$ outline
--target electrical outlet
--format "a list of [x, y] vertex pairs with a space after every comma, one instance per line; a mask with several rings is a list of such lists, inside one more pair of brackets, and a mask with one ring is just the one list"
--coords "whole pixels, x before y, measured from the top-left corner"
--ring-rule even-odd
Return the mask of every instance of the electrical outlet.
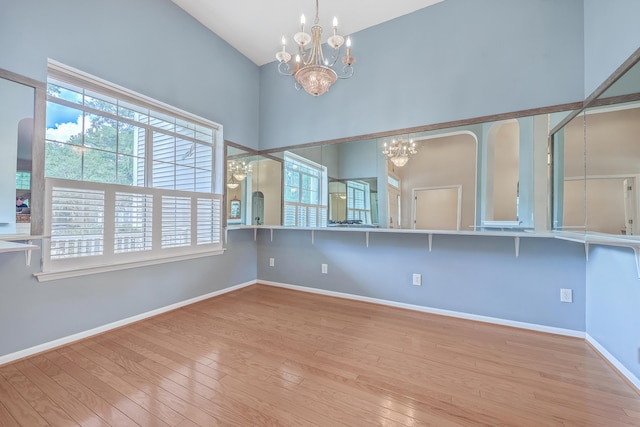
[[269, 258], [269, 265], [270, 267], [274, 267], [275, 266], [275, 262], [274, 258]]
[[421, 286], [422, 284], [422, 275], [418, 273], [414, 273], [413, 276], [413, 278], [412, 285], [417, 286]]
[[560, 289], [560, 301], [563, 302], [572, 303], [572, 289]]
[[328, 274], [328, 265], [326, 264], [322, 264], [321, 269], [322, 274]]

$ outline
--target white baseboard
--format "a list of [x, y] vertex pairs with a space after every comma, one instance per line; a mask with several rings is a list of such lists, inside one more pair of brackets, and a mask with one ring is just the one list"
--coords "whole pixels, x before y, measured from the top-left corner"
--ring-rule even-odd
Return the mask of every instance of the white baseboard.
[[509, 320], [441, 309], [397, 302], [345, 293], [330, 291], [309, 287], [259, 280], [256, 283], [272, 286], [329, 296], [383, 305], [427, 313], [434, 314], [482, 322], [513, 327], [547, 333], [585, 339], [585, 332], [574, 330]]
[[5, 355], [0, 357], [0, 366], [5, 364], [65, 345], [86, 338], [117, 328], [182, 307], [207, 299], [237, 290], [258, 283], [254, 280], [233, 286], [163, 307], [111, 323], [65, 337], [16, 352]]
[[630, 371], [614, 356], [596, 340], [588, 334], [586, 334], [586, 341], [592, 345], [601, 356], [607, 360], [610, 364], [614, 366], [616, 370], [628, 380], [636, 389], [640, 394], [640, 379], [637, 377]]

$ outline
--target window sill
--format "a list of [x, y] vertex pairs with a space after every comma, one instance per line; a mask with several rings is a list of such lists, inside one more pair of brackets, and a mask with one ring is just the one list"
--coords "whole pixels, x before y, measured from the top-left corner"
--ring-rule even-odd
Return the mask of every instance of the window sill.
[[155, 265], [171, 262], [181, 261], [223, 254], [225, 250], [224, 248], [219, 250], [202, 252], [198, 253], [141, 261], [130, 263], [117, 264], [79, 269], [35, 273], [34, 275], [39, 282], [43, 282], [76, 277], [95, 274], [122, 270]]

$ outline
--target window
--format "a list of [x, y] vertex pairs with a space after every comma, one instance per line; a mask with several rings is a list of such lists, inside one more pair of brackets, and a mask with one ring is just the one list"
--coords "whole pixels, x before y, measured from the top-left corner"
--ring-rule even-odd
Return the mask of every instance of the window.
[[25, 171], [17, 171], [16, 174], [16, 190], [30, 190], [31, 176], [31, 172]]
[[285, 175], [284, 184], [284, 225], [300, 227], [323, 227], [327, 225], [327, 190], [328, 184], [326, 167], [289, 152], [285, 152], [284, 171]]
[[50, 63], [47, 91], [47, 116], [45, 158], [45, 239], [43, 265], [43, 273], [118, 264], [221, 251], [221, 190], [215, 191], [219, 173], [214, 166], [216, 157], [220, 150], [216, 143], [221, 137], [221, 128], [216, 124], [59, 65]]
[[357, 220], [364, 224], [372, 224], [370, 192], [370, 187], [368, 183], [360, 181], [353, 181], [347, 181], [347, 220]]

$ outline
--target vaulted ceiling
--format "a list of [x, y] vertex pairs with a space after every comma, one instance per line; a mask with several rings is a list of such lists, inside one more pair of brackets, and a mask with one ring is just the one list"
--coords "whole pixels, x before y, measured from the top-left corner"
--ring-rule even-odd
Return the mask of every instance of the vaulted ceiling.
[[[312, 0], [236, 0], [232, 1], [210, 0], [171, 0], [259, 66], [275, 60], [275, 54], [281, 47], [280, 39], [284, 34], [290, 41], [294, 33], [299, 30], [300, 16], [304, 13], [308, 25], [313, 23], [316, 3]], [[345, 36], [437, 3], [444, 0], [408, 0], [371, 2], [371, 0], [319, 0], [319, 23], [325, 30], [325, 41], [334, 16], [338, 18], [340, 34]], [[289, 52], [294, 50], [289, 46]]]

